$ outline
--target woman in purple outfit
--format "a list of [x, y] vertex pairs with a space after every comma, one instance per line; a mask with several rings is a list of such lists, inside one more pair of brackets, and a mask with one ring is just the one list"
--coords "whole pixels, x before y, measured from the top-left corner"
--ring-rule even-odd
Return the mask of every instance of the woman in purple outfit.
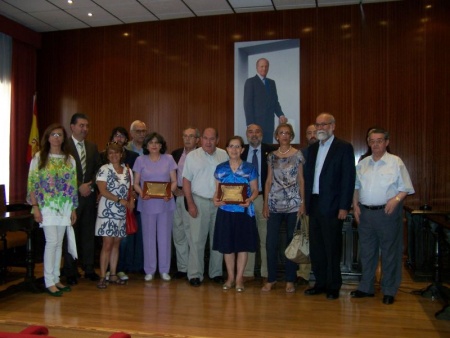
[[[164, 153], [167, 149], [165, 140], [160, 134], [153, 132], [145, 137], [143, 145], [144, 155], [139, 156], [136, 160], [133, 169], [135, 174], [134, 185], [135, 191], [139, 194], [140, 198], [137, 209], [141, 214], [141, 218], [143, 235], [144, 259], [145, 281], [151, 281], [154, 277], [157, 265], [161, 278], [165, 281], [169, 281], [170, 277], [169, 273], [171, 258], [171, 244], [172, 224], [175, 208], [175, 204], [172, 193], [177, 187], [176, 171], [177, 165], [172, 156]], [[171, 193], [169, 197], [159, 198], [152, 198], [148, 196], [144, 196], [143, 189], [144, 181], [169, 182], [171, 187]]]

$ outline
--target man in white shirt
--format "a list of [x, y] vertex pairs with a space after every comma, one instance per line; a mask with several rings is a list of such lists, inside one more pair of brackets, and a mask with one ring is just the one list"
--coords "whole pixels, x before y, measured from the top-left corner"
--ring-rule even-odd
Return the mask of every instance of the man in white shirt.
[[373, 297], [375, 276], [380, 250], [382, 262], [382, 275], [381, 288], [384, 295], [383, 303], [388, 305], [393, 303], [401, 282], [402, 266], [402, 224], [399, 220], [402, 216], [402, 202], [407, 195], [415, 193], [408, 171], [400, 158], [387, 152], [386, 149], [389, 144], [389, 133], [382, 129], [372, 129], [368, 136], [368, 142], [373, 154], [360, 161], [356, 167], [356, 180], [353, 201], [354, 215], [356, 220], [359, 224], [358, 229], [360, 244], [360, 255], [362, 267], [362, 277], [357, 290], [350, 292], [351, 296], [355, 298]]
[[209, 277], [219, 284], [223, 284], [224, 280], [222, 276], [223, 256], [221, 253], [212, 249], [217, 209], [214, 204], [212, 199], [215, 192], [215, 182], [214, 173], [217, 165], [228, 160], [228, 156], [225, 150], [216, 147], [219, 139], [217, 131], [213, 128], [206, 128], [203, 132], [201, 139], [201, 148], [191, 151], [186, 158], [183, 171], [183, 190], [188, 206], [190, 230], [189, 247], [188, 272], [189, 283], [193, 286], [200, 286], [204, 277], [204, 254], [206, 242], [209, 234], [210, 251], [209, 262]]

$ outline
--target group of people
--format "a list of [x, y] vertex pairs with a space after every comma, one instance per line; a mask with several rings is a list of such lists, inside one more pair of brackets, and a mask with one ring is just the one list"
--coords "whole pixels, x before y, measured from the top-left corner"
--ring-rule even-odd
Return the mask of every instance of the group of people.
[[[306, 295], [326, 294], [327, 299], [338, 299], [342, 282], [340, 264], [342, 245], [341, 237], [342, 225], [352, 206], [359, 229], [362, 278], [358, 289], [350, 293], [353, 298], [373, 297], [375, 269], [381, 249], [383, 273], [382, 288], [384, 304], [392, 304], [401, 281], [401, 201], [414, 191], [408, 173], [401, 159], [387, 152], [389, 133], [381, 129], [370, 129], [367, 141], [373, 153], [356, 166], [352, 144], [334, 136], [335, 120], [331, 114], [322, 113], [307, 130], [308, 147], [299, 150], [290, 145], [295, 136], [293, 126], [284, 122], [279, 123], [273, 134], [278, 148], [263, 143], [263, 129], [257, 124], [249, 124], [246, 131], [247, 145], [239, 135], [226, 140], [226, 150], [218, 148], [219, 137], [217, 129], [205, 128], [201, 135], [198, 129], [189, 126], [182, 133], [184, 147], [166, 155], [167, 146], [164, 137], [156, 132], [148, 133], [144, 122], [136, 121], [131, 125], [132, 141], [123, 127], [116, 127], [101, 157], [95, 145], [85, 140], [88, 132], [88, 118], [82, 114], [75, 114], [71, 121], [72, 136], [68, 138], [63, 127], [57, 124], [49, 126], [43, 135], [40, 152], [31, 161], [28, 185], [28, 195], [35, 219], [44, 230], [46, 241], [44, 257], [44, 274], [47, 293], [58, 297], [71, 288], [62, 284], [59, 277], [64, 234], [73, 224], [81, 265], [87, 278], [98, 281], [97, 287], [103, 289], [110, 283], [123, 285], [128, 277], [125, 273], [141, 256], [145, 282], [153, 280], [158, 269], [161, 280], [171, 280], [170, 272], [172, 235], [176, 253], [177, 271], [173, 277], [186, 278], [193, 287], [201, 286], [205, 275], [205, 247], [209, 240], [209, 278], [227, 290], [234, 288], [238, 293], [245, 290], [245, 281], [254, 277], [256, 250], [260, 250], [260, 271], [264, 281], [261, 291], [269, 292], [276, 286], [280, 227], [285, 223], [288, 243], [292, 240], [294, 229], [301, 215], [309, 216], [311, 266], [300, 267], [287, 259], [285, 265], [285, 292], [295, 292], [297, 279], [307, 282], [312, 267], [316, 285], [305, 290]], [[64, 250], [64, 273], [70, 286], [77, 283], [77, 269], [72, 250]], [[148, 195], [144, 188], [144, 182], [165, 182], [171, 190], [159, 198]], [[125, 230], [125, 214], [127, 208], [135, 213], [139, 221], [139, 233], [129, 236]], [[223, 199], [226, 185], [244, 186], [241, 200], [229, 202]], [[100, 262], [100, 277], [94, 272], [94, 234], [103, 240]], [[224, 280], [222, 268], [223, 260], [228, 274]], [[100, 197], [96, 210], [97, 192]]]

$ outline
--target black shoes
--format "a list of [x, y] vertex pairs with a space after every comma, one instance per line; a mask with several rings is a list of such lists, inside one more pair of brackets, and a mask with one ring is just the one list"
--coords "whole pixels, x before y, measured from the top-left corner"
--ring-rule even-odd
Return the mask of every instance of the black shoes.
[[370, 297], [374, 297], [374, 294], [372, 293], [367, 293], [359, 290], [355, 290], [350, 292], [350, 296], [354, 298], [361, 298]]
[[326, 295], [327, 299], [332, 300], [334, 300], [339, 298], [339, 290], [329, 290]]
[[67, 284], [70, 285], [77, 285], [78, 283], [78, 281], [76, 277], [72, 276], [67, 276], [69, 277], [66, 277]]
[[92, 281], [98, 281], [100, 278], [100, 276], [94, 272], [90, 272], [92, 273], [85, 273], [84, 278], [88, 279]]
[[211, 279], [216, 283], [221, 285], [225, 283], [225, 281], [223, 277], [221, 276], [216, 276]]
[[387, 295], [386, 294], [383, 298], [382, 302], [387, 305], [390, 305], [394, 303], [394, 296]]
[[179, 272], [176, 272], [173, 276], [174, 279], [183, 279], [187, 277], [187, 273], [185, 272], [177, 271]]
[[202, 282], [201, 282], [200, 278], [193, 278], [189, 280], [189, 284], [194, 287], [198, 287], [200, 286]]
[[306, 289], [304, 292], [304, 294], [310, 296], [315, 295], [319, 295], [324, 293], [326, 291], [323, 289], [312, 287], [313, 288]]
[[298, 284], [296, 285], [309, 285], [309, 281], [305, 279], [302, 277], [298, 276], [297, 279], [296, 283]]

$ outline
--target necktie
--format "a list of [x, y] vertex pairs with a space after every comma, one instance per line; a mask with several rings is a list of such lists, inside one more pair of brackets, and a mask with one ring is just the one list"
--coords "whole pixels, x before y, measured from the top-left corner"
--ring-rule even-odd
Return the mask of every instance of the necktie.
[[269, 93], [270, 89], [269, 87], [269, 83], [267, 79], [265, 78], [264, 77], [263, 81], [265, 85], [266, 92]]
[[83, 142], [78, 142], [79, 152], [81, 164], [83, 175], [85, 174], [86, 170], [86, 155]]
[[253, 152], [254, 152], [252, 158], [252, 163], [256, 168], [256, 169], [259, 174], [259, 167], [257, 153], [258, 149], [254, 149]]

